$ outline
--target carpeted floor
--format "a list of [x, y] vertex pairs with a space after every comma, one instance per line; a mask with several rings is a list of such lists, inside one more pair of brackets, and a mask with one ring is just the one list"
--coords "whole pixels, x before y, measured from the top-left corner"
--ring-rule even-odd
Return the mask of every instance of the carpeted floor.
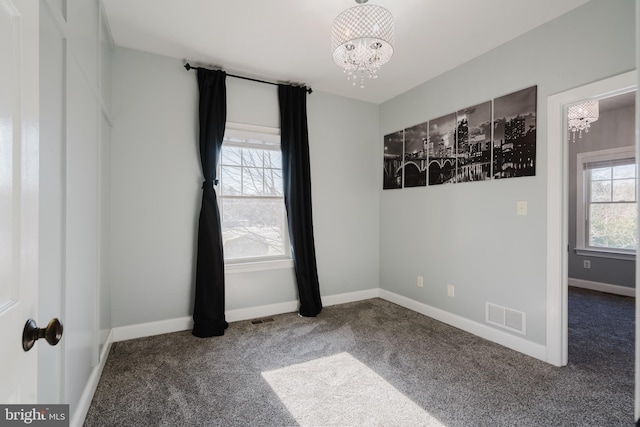
[[293, 313], [274, 316], [273, 321], [255, 325], [248, 321], [231, 323], [224, 337], [197, 339], [188, 331], [116, 343], [112, 347], [84, 425], [88, 426], [287, 426], [291, 425], [390, 426], [633, 426], [634, 299], [571, 288], [569, 303], [569, 366], [557, 368], [380, 299], [374, 299], [325, 308], [317, 319], [302, 318]]

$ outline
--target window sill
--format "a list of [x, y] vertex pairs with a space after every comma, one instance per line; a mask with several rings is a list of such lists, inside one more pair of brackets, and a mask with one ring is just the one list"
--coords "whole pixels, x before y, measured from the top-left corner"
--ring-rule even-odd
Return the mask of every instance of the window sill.
[[626, 252], [611, 250], [612, 249], [604, 250], [589, 248], [574, 248], [574, 250], [577, 255], [584, 256], [599, 257], [604, 258], [624, 260], [630, 260], [635, 261], [636, 257], [635, 253]]
[[225, 263], [225, 273], [228, 274], [244, 273], [249, 272], [282, 269], [293, 268], [293, 260], [289, 258], [287, 259], [268, 260], [258, 261], [238, 261], [231, 263]]

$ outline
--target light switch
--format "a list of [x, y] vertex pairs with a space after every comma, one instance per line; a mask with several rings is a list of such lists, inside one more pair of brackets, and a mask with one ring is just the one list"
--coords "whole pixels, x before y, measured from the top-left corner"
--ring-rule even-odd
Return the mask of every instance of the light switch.
[[528, 214], [528, 208], [527, 201], [517, 201], [517, 215], [520, 216], [527, 216]]

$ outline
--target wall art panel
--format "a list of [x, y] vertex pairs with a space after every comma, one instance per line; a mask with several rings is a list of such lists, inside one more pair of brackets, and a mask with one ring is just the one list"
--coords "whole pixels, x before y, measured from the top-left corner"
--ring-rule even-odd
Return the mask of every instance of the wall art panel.
[[530, 176], [535, 176], [536, 146], [537, 90], [537, 85], [494, 99], [494, 125], [493, 148], [493, 177], [497, 179]]
[[456, 160], [456, 144], [455, 140], [456, 128], [456, 114], [452, 113], [429, 121], [428, 148], [428, 185], [435, 185], [449, 183], [455, 183], [455, 177], [457, 161]]
[[390, 134], [384, 136], [383, 185], [383, 189], [395, 189], [402, 188], [403, 180], [403, 165], [404, 143], [404, 132], [403, 130]]
[[457, 112], [457, 162], [456, 181], [459, 182], [491, 180], [491, 100], [487, 102], [470, 107]]
[[404, 147], [404, 187], [415, 187], [427, 185], [427, 152], [428, 130], [428, 124], [427, 122], [408, 128], [404, 130], [405, 140]]

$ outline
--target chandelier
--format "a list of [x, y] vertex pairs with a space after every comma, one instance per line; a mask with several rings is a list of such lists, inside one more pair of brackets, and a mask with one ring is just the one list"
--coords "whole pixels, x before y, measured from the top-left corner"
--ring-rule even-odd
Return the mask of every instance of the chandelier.
[[334, 21], [332, 29], [332, 45], [334, 62], [343, 69], [355, 86], [360, 79], [360, 87], [364, 88], [364, 77], [377, 78], [377, 73], [381, 66], [389, 60], [393, 53], [394, 34], [393, 27], [393, 17], [387, 9], [377, 6], [364, 4], [369, 0], [355, 0], [359, 5], [346, 10], [339, 15]]
[[591, 100], [586, 102], [568, 107], [568, 123], [569, 131], [572, 132], [573, 141], [575, 142], [575, 135], [578, 131], [580, 139], [582, 136], [582, 132], [588, 132], [591, 124], [599, 119], [599, 102], [596, 100]]

